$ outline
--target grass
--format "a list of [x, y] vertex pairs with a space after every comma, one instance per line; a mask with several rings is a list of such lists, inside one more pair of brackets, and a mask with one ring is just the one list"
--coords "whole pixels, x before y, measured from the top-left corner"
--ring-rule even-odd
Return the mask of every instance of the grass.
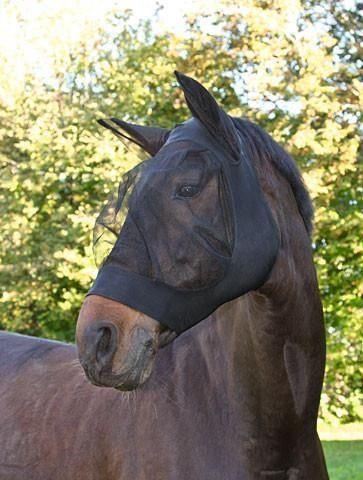
[[361, 440], [350, 441], [346, 440], [342, 440], [340, 441], [323, 441], [323, 447], [330, 477], [330, 480], [363, 480], [363, 441]]
[[333, 426], [331, 425], [321, 424], [318, 429], [323, 446], [326, 460], [330, 477], [330, 480], [363, 480], [363, 423], [354, 423], [356, 424], [340, 425]]

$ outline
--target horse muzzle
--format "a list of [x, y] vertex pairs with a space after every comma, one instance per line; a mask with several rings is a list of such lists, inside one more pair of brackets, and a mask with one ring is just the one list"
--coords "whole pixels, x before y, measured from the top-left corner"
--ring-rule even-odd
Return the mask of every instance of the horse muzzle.
[[78, 342], [79, 358], [87, 377], [94, 385], [115, 388], [122, 390], [132, 390], [143, 384], [149, 377], [152, 371], [157, 341], [156, 336], [141, 327], [135, 326], [129, 333], [126, 338], [122, 338], [118, 328], [112, 322], [100, 321], [87, 327]]

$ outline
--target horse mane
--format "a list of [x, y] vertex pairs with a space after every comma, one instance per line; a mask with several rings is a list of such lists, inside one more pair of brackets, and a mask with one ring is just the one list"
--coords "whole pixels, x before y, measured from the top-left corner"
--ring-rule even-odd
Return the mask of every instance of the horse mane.
[[246, 119], [238, 118], [232, 118], [235, 124], [245, 141], [252, 157], [253, 161], [257, 163], [261, 158], [269, 162], [289, 183], [295, 198], [299, 212], [304, 222], [305, 227], [310, 237], [312, 232], [313, 212], [313, 206], [308, 192], [300, 172], [294, 160], [270, 135], [257, 125]]

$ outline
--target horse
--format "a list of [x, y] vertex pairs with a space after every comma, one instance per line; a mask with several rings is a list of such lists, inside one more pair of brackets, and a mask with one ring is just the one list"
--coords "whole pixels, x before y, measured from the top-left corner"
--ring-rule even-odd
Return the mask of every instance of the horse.
[[107, 205], [97, 221], [96, 243], [100, 245], [105, 238], [109, 249], [104, 255], [98, 275], [82, 306], [77, 323], [76, 346], [4, 332], [0, 336], [0, 413], [0, 479], [5, 480], [231, 480], [321, 480], [329, 478], [317, 430], [317, 418], [325, 364], [325, 339], [322, 308], [311, 250], [312, 206], [299, 171], [291, 156], [260, 127], [246, 119], [231, 117], [218, 105], [210, 92], [194, 79], [175, 72], [193, 118], [170, 129], [134, 125], [115, 118], [99, 121], [119, 137], [131, 140], [151, 156], [122, 180], [117, 197]]

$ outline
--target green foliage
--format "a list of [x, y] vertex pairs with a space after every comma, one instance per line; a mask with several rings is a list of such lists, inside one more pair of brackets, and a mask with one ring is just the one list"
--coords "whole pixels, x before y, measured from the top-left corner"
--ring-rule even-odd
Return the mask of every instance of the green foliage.
[[[281, 0], [275, 2], [247, 0], [242, 2], [226, 2], [223, 11], [188, 17], [185, 21], [185, 34], [182, 38], [172, 31], [156, 31], [152, 26], [156, 19], [138, 20], [129, 13], [110, 12], [107, 20], [95, 25], [86, 23], [80, 34], [66, 37], [57, 26], [59, 15], [41, 16], [41, 26], [47, 33], [47, 46], [41, 45], [45, 60], [37, 68], [16, 50], [9, 56], [10, 41], [0, 41], [0, 221], [2, 240], [0, 247], [0, 327], [36, 335], [72, 340], [78, 309], [96, 271], [91, 254], [91, 232], [96, 214], [124, 171], [138, 161], [138, 152], [119, 143], [96, 124], [96, 118], [113, 115], [132, 121], [169, 127], [189, 116], [180, 89], [176, 89], [172, 71], [176, 69], [201, 79], [231, 114], [248, 116], [265, 128], [292, 153], [302, 168], [316, 207], [314, 246], [328, 333], [328, 358], [325, 390], [322, 399], [322, 414], [348, 420], [358, 417], [359, 374], [355, 366], [359, 353], [359, 322], [362, 309], [361, 298], [362, 289], [359, 256], [363, 251], [359, 229], [362, 222], [359, 191], [358, 149], [359, 104], [362, 88], [357, 78], [359, 66], [356, 14], [342, 4], [326, 0], [322, 2]], [[20, 19], [29, 37], [23, 39], [24, 45], [39, 40], [33, 32], [39, 31], [38, 24], [26, 29], [26, 17]], [[18, 2], [6, 2], [2, 15], [21, 17]], [[82, 24], [83, 11], [77, 21]]]

